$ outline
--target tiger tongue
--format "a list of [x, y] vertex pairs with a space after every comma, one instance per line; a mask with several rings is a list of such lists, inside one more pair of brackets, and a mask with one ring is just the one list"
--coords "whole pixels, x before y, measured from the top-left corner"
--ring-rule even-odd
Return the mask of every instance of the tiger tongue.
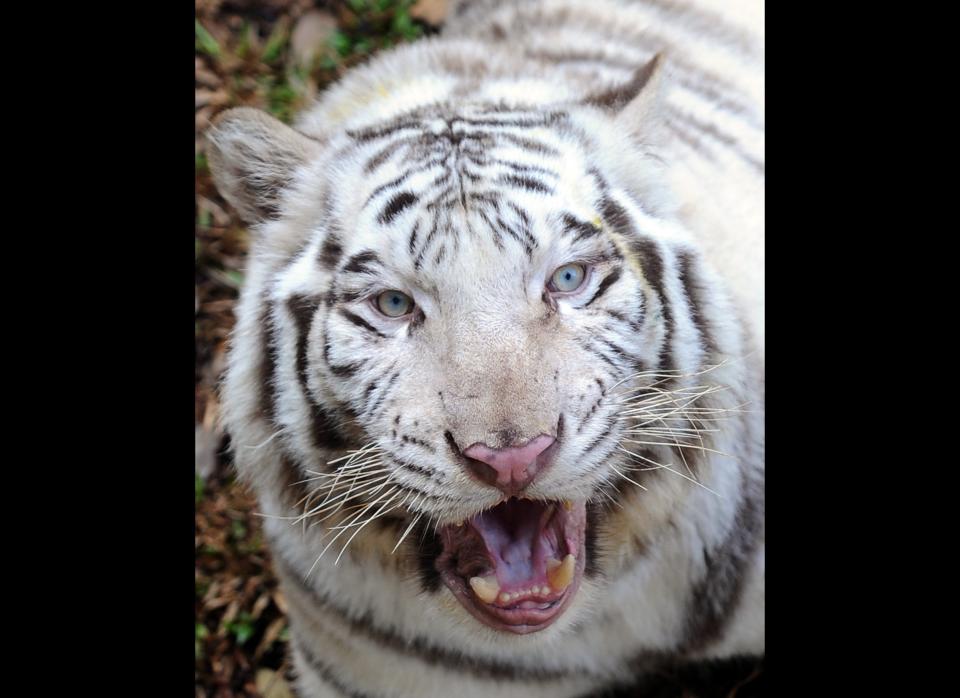
[[547, 562], [565, 557], [566, 551], [562, 528], [556, 515], [556, 505], [528, 500], [512, 499], [507, 502], [473, 517], [469, 523], [482, 539], [489, 561], [493, 563], [497, 581], [501, 589], [509, 590], [547, 582]]

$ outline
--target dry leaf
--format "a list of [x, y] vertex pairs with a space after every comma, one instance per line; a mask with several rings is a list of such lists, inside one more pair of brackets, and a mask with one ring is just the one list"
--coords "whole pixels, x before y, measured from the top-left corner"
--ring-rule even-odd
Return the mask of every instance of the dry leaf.
[[257, 691], [265, 698], [293, 698], [293, 694], [290, 689], [286, 681], [281, 675], [274, 671], [269, 669], [258, 669], [255, 680]]
[[268, 594], [264, 593], [259, 596], [252, 609], [251, 615], [253, 619], [259, 618], [263, 611], [270, 602], [270, 598]]
[[195, 429], [195, 472], [205, 481], [215, 472], [217, 463], [217, 450], [222, 437], [213, 430], [209, 430], [198, 424]]
[[437, 26], [443, 23], [448, 11], [448, 4], [447, 0], [418, 0], [411, 8], [409, 12], [413, 18], [422, 20], [432, 25]]
[[253, 654], [255, 660], [259, 659], [263, 653], [267, 651], [279, 636], [286, 624], [286, 617], [280, 617], [273, 620], [267, 628], [261, 641]]
[[231, 97], [224, 91], [215, 91], [203, 89], [195, 89], [195, 108], [198, 109], [204, 106], [209, 105], [220, 106], [229, 103]]
[[279, 589], [273, 593], [272, 597], [275, 603], [280, 610], [284, 615], [288, 615], [288, 607], [285, 598]]
[[329, 40], [336, 31], [338, 27], [336, 19], [330, 13], [318, 10], [314, 10], [304, 14], [298, 21], [292, 33], [290, 46], [293, 59], [300, 66], [309, 67], [322, 50], [328, 46]]

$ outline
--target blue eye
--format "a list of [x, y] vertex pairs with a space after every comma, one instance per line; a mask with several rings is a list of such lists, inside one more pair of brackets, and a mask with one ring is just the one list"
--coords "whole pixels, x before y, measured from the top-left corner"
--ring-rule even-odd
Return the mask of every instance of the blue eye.
[[551, 278], [550, 285], [551, 289], [560, 292], [571, 292], [577, 290], [583, 283], [586, 276], [586, 270], [584, 266], [580, 264], [568, 264], [557, 269], [553, 274]]
[[405, 316], [413, 309], [413, 300], [405, 294], [396, 290], [388, 290], [379, 294], [376, 299], [376, 305], [380, 312], [389, 317], [395, 318]]

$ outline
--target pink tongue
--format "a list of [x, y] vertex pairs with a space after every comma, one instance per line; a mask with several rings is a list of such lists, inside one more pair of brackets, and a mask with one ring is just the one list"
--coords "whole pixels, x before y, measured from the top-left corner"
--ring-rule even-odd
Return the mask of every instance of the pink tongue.
[[545, 577], [546, 557], [560, 558], [557, 537], [553, 527], [546, 526], [554, 508], [541, 503], [512, 499], [496, 508], [478, 515], [470, 521], [481, 537], [494, 564], [498, 581], [502, 588], [508, 588], [532, 581], [539, 581]]

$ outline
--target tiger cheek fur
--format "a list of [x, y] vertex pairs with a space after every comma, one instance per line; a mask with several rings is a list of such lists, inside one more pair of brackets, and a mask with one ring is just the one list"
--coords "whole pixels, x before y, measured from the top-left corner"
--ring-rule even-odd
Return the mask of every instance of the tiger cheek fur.
[[[247, 108], [226, 113], [211, 132], [211, 168], [224, 197], [257, 229], [222, 393], [238, 470], [256, 488], [279, 576], [289, 599], [293, 654], [302, 695], [448, 695], [452, 686], [465, 695], [583, 695], [673, 660], [763, 653], [763, 491], [762, 367], [738, 289], [731, 296], [687, 225], [708, 214], [689, 215], [670, 158], [714, 162], [680, 138], [692, 152], [672, 150], [661, 125], [684, 124], [663, 92], [663, 59], [625, 47], [639, 41], [616, 20], [622, 14], [646, 28], [649, 18], [640, 7], [569, 0], [455, 8], [449, 38], [395, 50], [349, 75], [291, 128]], [[626, 57], [588, 78], [558, 62], [509, 50], [490, 37], [510, 31], [505, 19], [546, 32], [593, 31], [623, 42]], [[563, 292], [553, 285], [554, 272], [573, 264], [581, 285]], [[405, 312], [391, 318], [377, 300], [387, 291]]]

